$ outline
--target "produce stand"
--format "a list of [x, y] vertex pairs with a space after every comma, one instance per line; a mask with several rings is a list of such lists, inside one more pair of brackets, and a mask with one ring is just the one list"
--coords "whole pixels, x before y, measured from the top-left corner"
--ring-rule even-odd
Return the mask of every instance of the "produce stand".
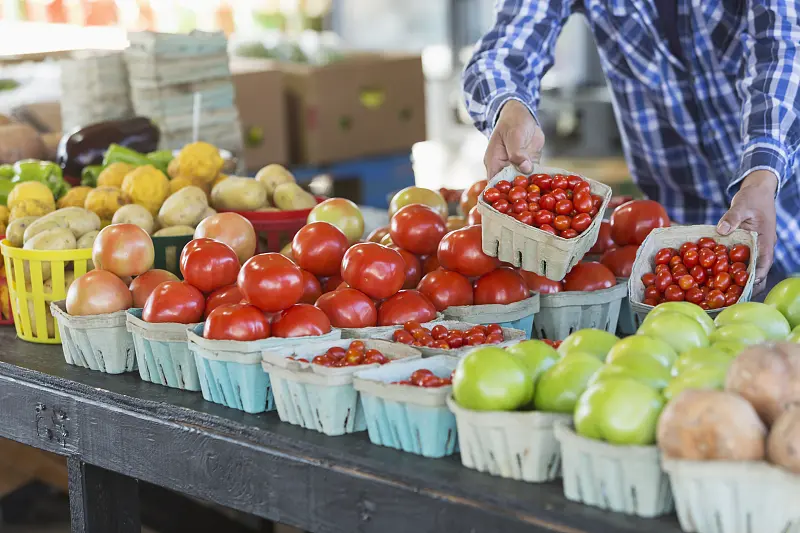
[[200, 395], [143, 382], [135, 373], [113, 376], [66, 365], [59, 346], [29, 344], [15, 338], [13, 329], [2, 328], [0, 338], [0, 436], [68, 457], [72, 532], [140, 532], [138, 480], [314, 532], [341, 531], [408, 532], [476, 531], [485, 532], [632, 532], [670, 533], [680, 531], [674, 516], [652, 521], [611, 513], [566, 501], [560, 483], [529, 484], [486, 475], [464, 468], [457, 456], [434, 460], [370, 444], [366, 431], [334, 438], [280, 422], [277, 413], [250, 415], [204, 401]]

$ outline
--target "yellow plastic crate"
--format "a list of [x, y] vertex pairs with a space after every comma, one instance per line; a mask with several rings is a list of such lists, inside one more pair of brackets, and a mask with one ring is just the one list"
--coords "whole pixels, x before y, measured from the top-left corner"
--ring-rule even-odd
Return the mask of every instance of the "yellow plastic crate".
[[[16, 331], [19, 338], [31, 342], [47, 344], [60, 344], [61, 340], [57, 326], [49, 310], [51, 302], [66, 299], [65, 273], [71, 265], [76, 279], [87, 272], [92, 253], [92, 248], [58, 251], [27, 250], [12, 246], [8, 240], [3, 240], [0, 246], [4, 260]], [[45, 292], [43, 266], [49, 267], [52, 281], [52, 292]], [[29, 272], [26, 284], [26, 265]]]

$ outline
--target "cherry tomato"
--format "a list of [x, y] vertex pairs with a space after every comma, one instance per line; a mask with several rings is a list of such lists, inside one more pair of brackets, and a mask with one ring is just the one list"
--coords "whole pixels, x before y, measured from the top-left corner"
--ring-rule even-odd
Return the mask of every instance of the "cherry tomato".
[[524, 200], [519, 200], [512, 203], [511, 210], [512, 213], [516, 213], [518, 214], [523, 212], [528, 209], [528, 203]]
[[373, 301], [365, 294], [355, 289], [349, 288], [343, 288], [320, 296], [314, 305], [325, 313], [334, 327], [341, 328], [356, 328], [373, 327], [377, 325], [377, 310]]
[[673, 284], [673, 279], [672, 274], [666, 271], [662, 271], [656, 275], [655, 288], [661, 293], [665, 292], [667, 287]]
[[710, 309], [719, 309], [725, 306], [725, 295], [720, 291], [716, 289], [710, 291], [707, 297], [706, 301]]
[[704, 298], [703, 292], [699, 288], [695, 286], [686, 291], [685, 300], [695, 304], [699, 304]]
[[731, 285], [732, 281], [731, 275], [727, 272], [720, 272], [715, 276], [714, 281], [714, 287], [722, 292], [726, 292]]
[[696, 281], [699, 286], [705, 283], [707, 279], [707, 275], [705, 269], [699, 265], [692, 268], [690, 272], [693, 277]]
[[552, 179], [549, 175], [543, 174], [540, 174], [533, 176], [533, 180], [536, 185], [539, 186], [542, 191], [547, 191], [551, 190], [552, 186]]
[[469, 277], [477, 277], [492, 271], [499, 266], [499, 261], [485, 254], [482, 247], [482, 228], [479, 224], [459, 229], [449, 233], [444, 237], [439, 245], [437, 255], [440, 265], [447, 270], [452, 270]]
[[709, 249], [713, 251], [713, 249], [716, 245], [717, 243], [712, 238], [708, 237], [704, 237], [700, 239], [699, 240], [697, 244], [700, 249], [704, 248]]
[[362, 292], [372, 298], [378, 300], [388, 298], [401, 289], [405, 282], [406, 266], [402, 255], [397, 251], [375, 243], [360, 243], [349, 248], [345, 254], [341, 267], [342, 277], [349, 286]]
[[743, 291], [743, 287], [736, 285], [731, 285], [727, 291], [726, 292], [726, 296], [729, 295], [734, 295], [737, 299], [742, 295]]
[[449, 332], [445, 326], [440, 324], [433, 327], [431, 331], [432, 337], [436, 340], [441, 340], [447, 337]]
[[488, 335], [487, 334], [485, 343], [488, 344], [496, 344], [500, 343], [504, 341], [504, 337], [500, 334], [492, 333]]
[[529, 202], [528, 206], [528, 210], [532, 213], [536, 213], [540, 209], [538, 200], [533, 201]]
[[529, 178], [523, 175], [519, 175], [514, 178], [513, 182], [513, 186], [526, 187], [529, 183]]
[[747, 263], [750, 258], [750, 249], [747, 245], [739, 244], [732, 247], [730, 251], [730, 260], [734, 262]]
[[699, 264], [704, 268], [711, 268], [717, 260], [716, 255], [710, 249], [701, 247], [699, 253]]
[[547, 278], [528, 271], [520, 270], [519, 272], [526, 284], [529, 290], [542, 294], [551, 294], [563, 291], [563, 285], [561, 281], [554, 281]]
[[552, 211], [546, 210], [541, 210], [536, 212], [534, 216], [534, 223], [541, 228], [541, 226], [553, 224], [555, 216]]
[[749, 278], [749, 273], [745, 270], [737, 270], [733, 275], [733, 281], [737, 286], [741, 287], [745, 287]]
[[430, 376], [434, 376], [433, 372], [427, 369], [420, 369], [415, 371], [414, 371], [409, 379], [412, 383], [418, 386], [422, 383], [423, 379]]
[[314, 306], [307, 304], [296, 304], [284, 310], [274, 319], [272, 326], [272, 334], [276, 337], [289, 338], [324, 335], [331, 331], [331, 322], [325, 313], [320, 309]]
[[697, 249], [687, 249], [682, 255], [683, 263], [686, 267], [691, 269], [699, 264], [699, 254]]
[[248, 304], [219, 305], [211, 312], [205, 322], [204, 327], [203, 337], [207, 339], [222, 340], [251, 341], [267, 338], [270, 334], [270, 324], [262, 311], [256, 307]]
[[191, 324], [198, 323], [202, 321], [205, 304], [205, 300], [201, 292], [195, 287], [185, 282], [173, 281], [167, 281], [160, 284], [152, 291], [143, 308], [143, 321], [153, 323], [172, 323]]
[[741, 270], [747, 270], [747, 266], [745, 263], [741, 262], [734, 262], [730, 267], [729, 271], [733, 274]]
[[408, 332], [404, 330], [396, 330], [393, 334], [393, 338], [394, 342], [410, 345], [414, 340], [413, 336]]
[[[277, 253], [268, 253], [254, 256], [243, 265], [238, 276], [237, 284], [246, 300], [263, 311], [273, 313], [284, 310], [297, 303], [304, 294], [304, 285], [302, 271], [291, 260]], [[381, 246], [373, 243], [364, 245]]]
[[549, 224], [544, 224], [539, 227], [540, 230], [544, 231], [553, 235], [557, 235], [557, 231]]
[[456, 349], [462, 347], [464, 343], [463, 337], [460, 333], [456, 332], [450, 332], [447, 337], [446, 341], [451, 349]]
[[659, 291], [658, 290], [655, 286], [648, 286], [647, 288], [646, 286], [644, 293], [644, 297], [647, 298], [658, 299], [660, 295]]
[[494, 209], [502, 213], [506, 213], [510, 210], [510, 206], [509, 202], [505, 199], [499, 199], [491, 204]]
[[433, 208], [420, 204], [411, 204], [403, 207], [392, 216], [390, 223], [390, 233], [392, 242], [401, 248], [418, 255], [428, 255], [436, 252], [439, 243], [447, 232], [445, 220]]
[[548, 211], [554, 211], [556, 206], [557, 202], [556, 198], [551, 195], [553, 194], [548, 194], [541, 197], [539, 203], [540, 209]]
[[656, 299], [652, 298], [646, 298], [643, 300], [643, 304], [648, 305], [654, 307], [658, 305], [659, 303], [660, 302]]
[[678, 255], [672, 255], [669, 261], [669, 267], [673, 267], [677, 265], [682, 264], [682, 260], [680, 256]]
[[578, 213], [572, 220], [571, 228], [577, 232], [581, 233], [585, 231], [591, 224], [592, 220], [590, 215], [586, 213]]
[[559, 200], [556, 205], [555, 210], [556, 214], [566, 215], [570, 214], [573, 210], [573, 203], [569, 200], [565, 199], [563, 200]]
[[228, 286], [218, 289], [210, 294], [206, 300], [205, 305], [205, 318], [216, 308], [222, 305], [229, 305], [241, 303], [244, 297], [236, 284], [233, 284]]
[[482, 276], [475, 282], [474, 289], [474, 305], [493, 304], [508, 304], [523, 300], [529, 297], [529, 290], [525, 281], [517, 271], [511, 268], [505, 267], [501, 267]]
[[602, 221], [600, 227], [597, 240], [589, 252], [591, 254], [601, 254], [612, 248], [617, 246], [611, 238], [610, 225], [607, 221]]
[[516, 215], [515, 214], [515, 218], [522, 223], [528, 225], [533, 225], [533, 214], [529, 211], [524, 211]]
[[713, 271], [716, 275], [721, 272], [728, 272], [730, 268], [730, 263], [726, 259], [718, 258], [713, 267]]
[[465, 344], [471, 346], [475, 346], [485, 344], [486, 340], [486, 336], [482, 333], [478, 333], [477, 332], [466, 336], [465, 340]]
[[657, 275], [663, 271], [669, 273], [670, 273], [670, 269], [668, 265], [664, 264], [660, 264], [662, 265], [656, 265], [654, 269], [654, 273]]
[[647, 287], [654, 285], [656, 277], [654, 273], [645, 273], [641, 278], [642, 283]]
[[402, 324], [410, 320], [415, 320], [421, 322], [428, 322], [436, 319], [436, 308], [423, 294], [415, 290], [402, 290], [393, 296], [385, 300], [378, 308], [378, 326], [384, 326]]
[[534, 183], [530, 183], [526, 188], [529, 194], [530, 193], [534, 193], [541, 194], [541, 190], [539, 186]]
[[697, 286], [696, 280], [690, 275], [682, 275], [677, 281], [679, 286], [681, 290], [686, 291]]
[[496, 188], [501, 192], [505, 194], [509, 192], [512, 187], [511, 183], [505, 180], [500, 180], [495, 184], [495, 188]]
[[705, 301], [701, 301], [698, 305], [704, 310], [709, 310], [711, 309], [707, 301], [703, 300]]
[[566, 200], [567, 196], [566, 191], [562, 189], [554, 188], [551, 193], [550, 193], [557, 202], [559, 201]]
[[552, 185], [553, 189], [559, 188], [562, 189], [567, 189], [569, 185], [568, 179], [565, 175], [557, 174], [552, 177]]
[[576, 230], [569, 228], [559, 233], [559, 236], [565, 239], [570, 239], [574, 238], [578, 236], [578, 232]]
[[665, 209], [657, 202], [650, 200], [634, 200], [621, 205], [615, 209], [610, 218], [612, 237], [618, 245], [640, 245], [654, 228], [669, 227], [670, 221]]
[[677, 285], [674, 284], [667, 287], [664, 294], [667, 301], [683, 301], [685, 298], [685, 294], [683, 290]]
[[586, 262], [576, 264], [564, 279], [564, 289], [567, 291], [593, 291], [600, 290], [612, 287], [616, 284], [616, 278], [611, 270], [600, 263], [594, 262]]
[[438, 270], [424, 276], [417, 288], [425, 296], [433, 303], [437, 310], [442, 311], [452, 306], [464, 306], [473, 304], [473, 290], [472, 285], [468, 279], [463, 275], [457, 272], [448, 270]]
[[[600, 262], [612, 271], [616, 277], [625, 278], [630, 276], [635, 258], [639, 247], [634, 245], [629, 245], [607, 251], [602, 257]], [[655, 276], [652, 274], [653, 279], [650, 284], [654, 283]]]
[[508, 195], [508, 199], [513, 203], [527, 198], [527, 191], [524, 187], [520, 186], [514, 186], [509, 190]]
[[317, 276], [329, 276], [339, 273], [342, 260], [349, 244], [347, 237], [339, 228], [327, 222], [313, 222], [302, 227], [295, 235], [291, 243], [292, 257], [299, 267]]
[[728, 248], [725, 245], [721, 244], [716, 244], [714, 248], [713, 249], [714, 253], [718, 255], [724, 255], [727, 257], [728, 252]]
[[497, 201], [503, 198], [503, 194], [497, 188], [493, 187], [489, 187], [484, 191], [483, 195], [484, 199], [487, 203], [492, 204]]
[[569, 228], [571, 224], [571, 220], [568, 216], [564, 215], [559, 215], [554, 218], [553, 225], [554, 228], [559, 231], [563, 231]]
[[[583, 190], [581, 190], [574, 193], [573, 198], [573, 203], [575, 210], [579, 213], [587, 213], [587, 214], [591, 211], [593, 206], [590, 192]], [[610, 223], [609, 225], [609, 232], [610, 230]]]
[[696, 243], [691, 242], [687, 242], [683, 244], [682, 244], [679, 250], [680, 256], [684, 257], [686, 253], [690, 250], [694, 250], [697, 251], [698, 247]]
[[205, 293], [209, 293], [219, 288], [235, 283], [239, 272], [239, 259], [234, 250], [224, 243], [210, 239], [203, 238], [190, 241], [184, 248], [180, 256], [180, 270], [185, 281]]
[[674, 250], [670, 248], [665, 248], [658, 251], [655, 256], [655, 265], [665, 264], [669, 264], [674, 254]]
[[528, 192], [526, 198], [525, 198], [529, 204], [534, 202], [538, 207], [538, 203], [541, 196], [539, 192]]

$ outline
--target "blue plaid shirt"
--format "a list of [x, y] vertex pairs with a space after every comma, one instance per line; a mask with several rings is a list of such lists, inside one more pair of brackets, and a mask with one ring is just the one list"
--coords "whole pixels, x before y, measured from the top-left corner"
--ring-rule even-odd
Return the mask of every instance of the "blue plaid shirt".
[[552, 64], [555, 42], [564, 22], [574, 11], [585, 14], [599, 47], [601, 60], [612, 93], [616, 118], [622, 132], [624, 149], [632, 175], [644, 193], [662, 203], [675, 221], [691, 224], [716, 224], [728, 207], [743, 178], [753, 170], [769, 169], [779, 176], [779, 190], [776, 202], [778, 243], [775, 250], [775, 262], [786, 272], [800, 272], [800, 188], [797, 156], [800, 140], [800, 0], [678, 0], [677, 20], [682, 57], [675, 57], [657, 24], [658, 14], [653, 0], [497, 0], [497, 19], [493, 28], [480, 41], [463, 77], [468, 109], [480, 130], [489, 135], [501, 107], [511, 98], [525, 103], [534, 115], [539, 101], [540, 79]]

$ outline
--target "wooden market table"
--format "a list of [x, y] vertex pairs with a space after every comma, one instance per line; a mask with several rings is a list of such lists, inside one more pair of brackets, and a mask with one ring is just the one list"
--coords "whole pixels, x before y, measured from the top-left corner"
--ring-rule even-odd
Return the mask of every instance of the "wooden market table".
[[559, 483], [531, 484], [503, 479], [463, 468], [457, 456], [436, 461], [370, 444], [366, 432], [340, 437], [330, 437], [281, 422], [276, 413], [250, 415], [204, 401], [200, 393], [184, 392], [141, 381], [137, 373], [114, 376], [66, 365], [59, 346], [36, 345], [16, 340], [13, 328], [0, 328], [0, 436], [67, 457], [73, 533], [140, 533], [138, 480], [313, 532], [439, 533], [586, 532], [675, 533], [680, 531], [674, 516], [651, 521], [608, 512], [566, 501]]

